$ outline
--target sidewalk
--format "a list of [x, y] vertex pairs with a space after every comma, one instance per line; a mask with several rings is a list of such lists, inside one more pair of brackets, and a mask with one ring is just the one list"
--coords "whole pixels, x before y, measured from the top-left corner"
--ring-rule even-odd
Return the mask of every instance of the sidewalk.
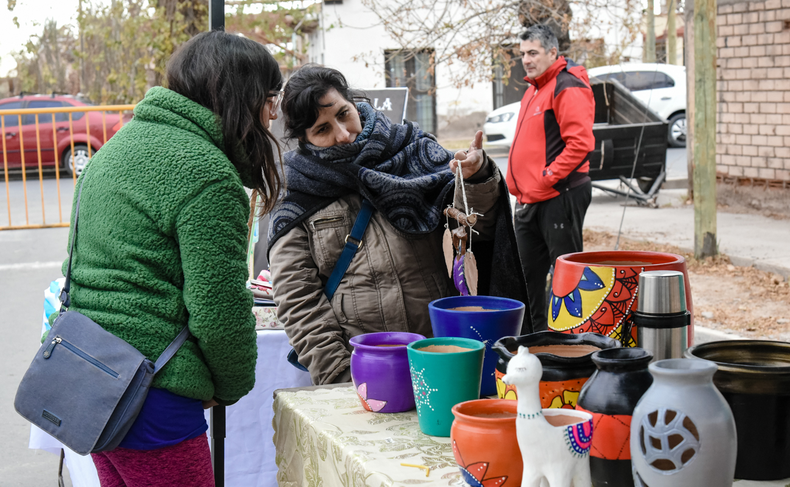
[[[626, 206], [624, 197], [613, 197], [599, 190], [594, 190], [592, 203], [589, 208], [585, 220], [585, 228], [617, 234], [622, 221], [622, 236], [630, 239], [655, 241], [674, 245], [689, 251], [694, 249], [694, 207], [683, 203], [687, 192], [685, 189], [662, 189], [658, 196], [658, 208], [639, 207], [632, 199]], [[717, 238], [720, 252], [729, 256], [734, 264], [740, 266], [753, 266], [759, 269], [779, 274], [787, 280], [790, 275], [790, 220], [777, 220], [758, 215], [718, 212], [717, 217]]]
[[[694, 246], [694, 207], [684, 203], [687, 193], [687, 180], [685, 150], [667, 154], [667, 166], [668, 180], [658, 194], [657, 209], [639, 206], [631, 199], [626, 205], [626, 197], [616, 197], [596, 189], [585, 219], [585, 228], [606, 232], [616, 235], [621, 231], [622, 237], [634, 240], [646, 240], [674, 245], [692, 253]], [[750, 266], [781, 275], [786, 279], [790, 279], [790, 220], [777, 220], [758, 215], [717, 212], [717, 236], [719, 252], [727, 255], [735, 266]], [[737, 335], [722, 332], [697, 325], [695, 329], [695, 343], [743, 338]], [[618, 182], [606, 182], [615, 186]]]

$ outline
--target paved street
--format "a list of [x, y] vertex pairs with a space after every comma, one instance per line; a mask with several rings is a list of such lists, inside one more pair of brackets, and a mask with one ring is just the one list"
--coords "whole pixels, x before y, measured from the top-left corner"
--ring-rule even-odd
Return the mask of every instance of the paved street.
[[[17, 386], [38, 347], [42, 323], [44, 291], [52, 280], [61, 276], [60, 264], [66, 256], [67, 228], [51, 229], [0, 231], [0, 334], [5, 342], [2, 355], [2, 373], [0, 377], [0, 429], [3, 439], [0, 445], [0, 487], [40, 487], [57, 485], [57, 471], [59, 458], [53, 454], [27, 448], [30, 428], [30, 424], [14, 411], [13, 402]], [[0, 217], [8, 217], [5, 208]]]

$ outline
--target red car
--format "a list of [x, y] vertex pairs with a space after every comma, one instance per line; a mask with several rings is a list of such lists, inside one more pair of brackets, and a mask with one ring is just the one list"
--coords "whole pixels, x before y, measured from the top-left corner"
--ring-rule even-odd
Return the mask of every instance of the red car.
[[[107, 140], [122, 126], [119, 112], [108, 112], [104, 115], [100, 112], [72, 112], [72, 120], [73, 132], [69, 133], [69, 113], [46, 113], [38, 115], [41, 161], [42, 167], [52, 168], [55, 164], [57, 150], [59, 168], [65, 169], [70, 176], [76, 170], [78, 176], [89, 160], [89, 144], [91, 155], [105, 144], [105, 126]], [[22, 162], [20, 141], [24, 140], [24, 153], [25, 167], [29, 170], [38, 168], [38, 156], [35, 115], [27, 114], [21, 116], [21, 128], [18, 114], [5, 115], [3, 110], [32, 109], [93, 106], [86, 99], [69, 95], [32, 95], [24, 94], [16, 97], [0, 99], [0, 116], [3, 116], [5, 127], [3, 133], [8, 169], [20, 169]], [[57, 147], [53, 142], [52, 116], [55, 120], [55, 129], [57, 136]], [[3, 170], [2, 142], [0, 140], [0, 171]], [[124, 124], [128, 121], [131, 115], [124, 115]], [[72, 157], [72, 139], [74, 144], [74, 157]], [[85, 118], [87, 117], [89, 128], [89, 136]]]

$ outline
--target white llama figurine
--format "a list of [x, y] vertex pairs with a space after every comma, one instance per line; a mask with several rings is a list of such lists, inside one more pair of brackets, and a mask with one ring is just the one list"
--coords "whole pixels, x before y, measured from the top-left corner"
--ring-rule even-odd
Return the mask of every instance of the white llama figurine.
[[543, 480], [551, 487], [591, 487], [589, 460], [589, 453], [592, 437], [592, 417], [589, 413], [567, 409], [542, 409], [540, 401], [539, 384], [542, 374], [542, 366], [538, 358], [529, 352], [527, 347], [519, 346], [518, 353], [509, 361], [506, 374], [502, 379], [505, 384], [516, 386], [518, 401], [516, 425], [517, 438], [523, 459], [524, 468], [521, 487], [540, 487]]

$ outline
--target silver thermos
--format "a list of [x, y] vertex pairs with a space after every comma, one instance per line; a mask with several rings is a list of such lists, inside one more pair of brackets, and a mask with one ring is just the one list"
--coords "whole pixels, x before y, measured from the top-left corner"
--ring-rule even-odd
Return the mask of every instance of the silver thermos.
[[637, 346], [645, 349], [653, 354], [653, 361], [674, 358], [683, 358], [688, 345], [688, 329], [691, 317], [687, 308], [683, 273], [678, 271], [667, 271], [646, 271], [639, 274], [639, 293], [637, 309], [633, 314], [633, 322], [637, 329]]

